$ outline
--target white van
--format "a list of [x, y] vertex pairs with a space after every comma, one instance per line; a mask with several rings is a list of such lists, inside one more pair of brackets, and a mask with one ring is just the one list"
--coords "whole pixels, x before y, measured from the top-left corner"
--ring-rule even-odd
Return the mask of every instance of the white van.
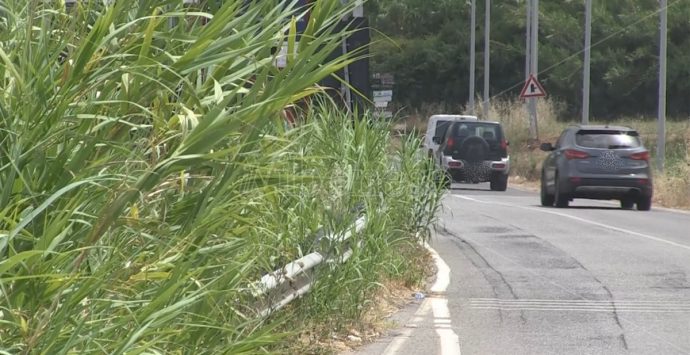
[[445, 135], [447, 129], [451, 122], [467, 120], [477, 120], [477, 116], [463, 115], [437, 114], [439, 115], [432, 115], [428, 121], [426, 134], [424, 140], [424, 149], [426, 150], [429, 157], [433, 157], [439, 147], [439, 144], [433, 141], [433, 137], [441, 137]]

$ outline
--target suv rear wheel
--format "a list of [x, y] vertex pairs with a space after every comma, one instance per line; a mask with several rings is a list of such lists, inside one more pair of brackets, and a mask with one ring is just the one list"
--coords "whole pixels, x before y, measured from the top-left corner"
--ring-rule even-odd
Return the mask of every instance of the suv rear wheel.
[[633, 199], [629, 198], [624, 198], [620, 200], [620, 202], [621, 208], [627, 210], [633, 209], [634, 205], [635, 207], [635, 202]]
[[640, 211], [649, 211], [651, 208], [652, 202], [652, 198], [651, 196], [648, 196], [644, 197], [639, 197], [636, 203], [637, 205], [637, 209]]
[[541, 205], [547, 207], [552, 207], [554, 204], [555, 200], [554, 195], [550, 194], [548, 194], [548, 192], [545, 179], [544, 174], [542, 174], [541, 181], [541, 191], [540, 195], [541, 199]]
[[490, 181], [490, 189], [493, 191], [506, 191], [507, 189], [508, 179], [508, 175], [506, 174], [498, 173], [493, 175]]
[[554, 200], [556, 208], [567, 208], [569, 205], [569, 197], [561, 191], [561, 187], [559, 182], [559, 178], [560, 177], [556, 176], [555, 181], [555, 196]]

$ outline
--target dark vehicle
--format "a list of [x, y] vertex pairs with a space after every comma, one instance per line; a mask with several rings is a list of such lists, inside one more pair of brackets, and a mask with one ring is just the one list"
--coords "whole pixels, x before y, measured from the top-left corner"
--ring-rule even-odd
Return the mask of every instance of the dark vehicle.
[[471, 183], [490, 182], [491, 190], [504, 192], [507, 188], [510, 163], [507, 150], [508, 142], [505, 137], [500, 123], [494, 122], [471, 120], [453, 121], [442, 137], [432, 137], [439, 146], [434, 157], [436, 163], [443, 171], [448, 183], [453, 182], [466, 182]]
[[541, 144], [541, 149], [550, 153], [543, 164], [541, 179], [541, 205], [546, 206], [567, 207], [574, 198], [609, 200], [619, 200], [622, 208], [631, 209], [636, 205], [638, 210], [646, 211], [651, 209], [653, 191], [652, 178], [648, 151], [643, 145], [637, 131], [627, 127], [589, 126], [571, 126], [564, 130], [555, 146], [550, 143]]

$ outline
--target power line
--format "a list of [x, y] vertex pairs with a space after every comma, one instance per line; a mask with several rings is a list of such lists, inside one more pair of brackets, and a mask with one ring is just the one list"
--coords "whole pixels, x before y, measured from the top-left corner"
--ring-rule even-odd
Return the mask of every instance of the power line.
[[[621, 33], [634, 26], [649, 19], [649, 18], [658, 16], [662, 10], [661, 7], [653, 12], [626, 26], [596, 42], [590, 46], [590, 49], [598, 46], [616, 36], [620, 35]], [[539, 75], [547, 72], [574, 58], [584, 54], [585, 48], [575, 53], [548, 67], [538, 72]], [[492, 96], [494, 98], [505, 95], [507, 93], [525, 84], [523, 82], [519, 82], [514, 85]], [[670, 9], [684, 0], [675, 0], [674, 2], [666, 6], [666, 9]]]

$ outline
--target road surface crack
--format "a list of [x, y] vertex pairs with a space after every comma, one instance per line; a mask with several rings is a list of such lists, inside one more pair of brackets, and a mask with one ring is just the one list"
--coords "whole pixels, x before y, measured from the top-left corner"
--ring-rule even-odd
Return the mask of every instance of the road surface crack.
[[612, 307], [612, 315], [617, 325], [620, 329], [621, 333], [619, 337], [622, 346], [625, 350], [629, 350], [627, 340], [625, 334], [625, 330], [620, 319], [615, 301], [613, 294], [608, 287], [580, 262], [576, 259], [572, 258], [575, 263], [582, 269], [588, 272], [591, 276], [595, 282], [597, 282], [608, 295], [611, 307]]
[[[500, 298], [496, 277], [498, 278], [508, 291], [511, 297], [517, 300], [519, 298], [511, 284], [507, 280], [504, 274], [497, 269], [482, 255], [478, 251], [474, 246], [462, 238], [444, 228], [444, 234], [453, 237], [453, 241], [461, 250], [466, 251], [466, 256], [475, 268], [476, 268], [481, 272], [483, 276], [491, 286], [492, 292], [496, 298]], [[527, 323], [524, 311], [520, 311], [520, 319], [523, 324]], [[502, 323], [503, 321], [503, 310], [499, 310], [499, 316]], [[493, 278], [488, 271], [495, 275]]]

